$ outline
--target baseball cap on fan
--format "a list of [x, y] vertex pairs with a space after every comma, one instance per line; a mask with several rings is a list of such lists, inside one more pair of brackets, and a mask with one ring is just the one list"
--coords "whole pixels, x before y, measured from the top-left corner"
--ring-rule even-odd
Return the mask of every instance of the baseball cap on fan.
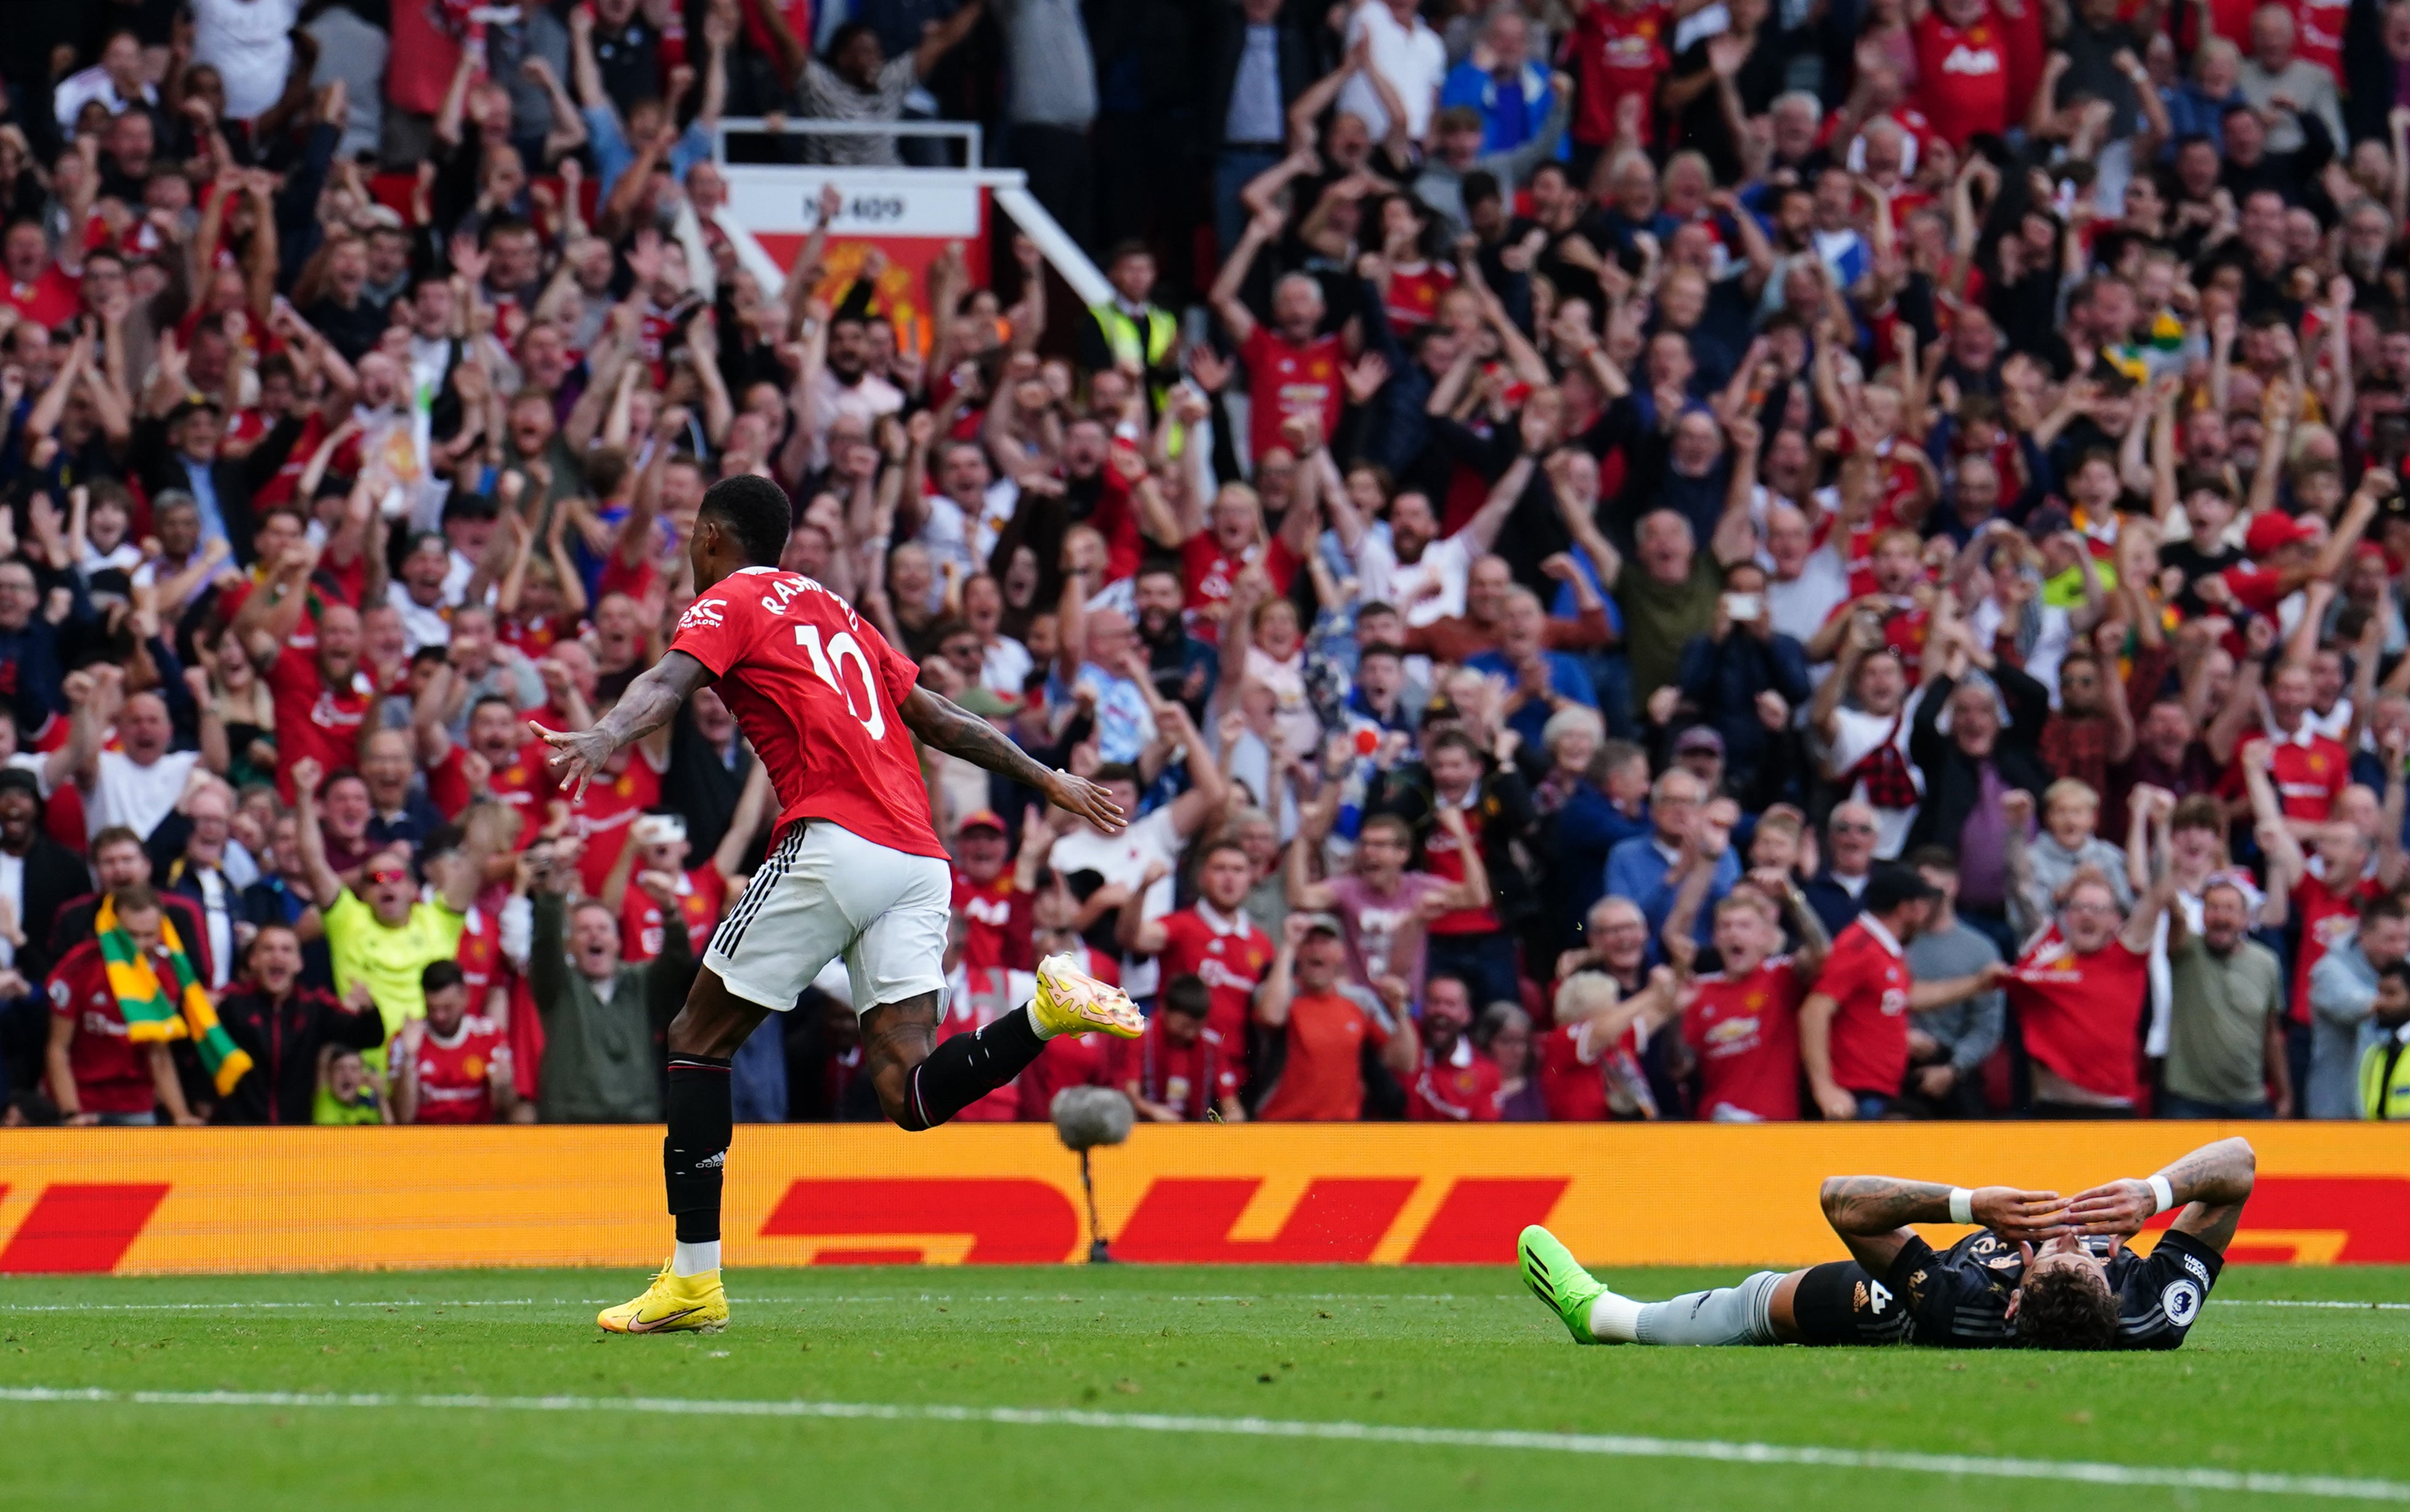
[[2269, 509], [2254, 519], [2245, 533], [2244, 545], [2246, 553], [2255, 560], [2267, 558], [2288, 546], [2306, 545], [2316, 537], [2317, 527], [2306, 520], [2287, 515], [2276, 509]]
[[966, 833], [975, 829], [988, 829], [999, 834], [1009, 834], [1008, 827], [1000, 815], [992, 810], [982, 809], [969, 814], [957, 825], [958, 833]]

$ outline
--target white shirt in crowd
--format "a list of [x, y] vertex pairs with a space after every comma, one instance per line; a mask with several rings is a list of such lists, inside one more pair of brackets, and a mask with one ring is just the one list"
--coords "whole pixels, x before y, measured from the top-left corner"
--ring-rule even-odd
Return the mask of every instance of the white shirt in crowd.
[[[24, 917], [24, 865], [23, 858], [0, 850], [0, 909], [6, 909], [7, 922], [21, 930]], [[7, 932], [0, 932], [0, 968], [14, 966], [15, 948]]]
[[114, 824], [126, 826], [147, 840], [175, 807], [202, 754], [196, 750], [167, 752], [146, 767], [120, 751], [103, 750], [98, 756], [98, 776], [85, 802], [88, 836]]
[[[1447, 69], [1446, 48], [1437, 34], [1416, 15], [1406, 27], [1381, 0], [1366, 0], [1349, 15], [1342, 51], [1352, 50], [1360, 36], [1371, 37], [1371, 62], [1404, 103], [1408, 133], [1418, 142], [1427, 137], [1437, 96]], [[1364, 119], [1375, 142], [1386, 137], [1389, 119], [1370, 79], [1359, 71], [1343, 86], [1338, 102], [1339, 110]]]
[[1036, 665], [1032, 655], [1022, 642], [1009, 636], [999, 635], [983, 652], [981, 685], [1002, 697], [1020, 698], [1027, 689], [1027, 679]]
[[433, 607], [422, 606], [414, 600], [405, 585], [396, 580], [388, 585], [388, 603], [398, 611], [413, 654], [425, 646], [447, 646], [449, 642], [449, 625], [443, 603]]
[[298, 18], [299, 0], [190, 0], [194, 24], [193, 62], [212, 65], [222, 77], [225, 117], [231, 120], [249, 122], [269, 109], [281, 96], [291, 64], [290, 34]]
[[1418, 627], [1464, 614], [1466, 588], [1474, 553], [1461, 532], [1428, 544], [1415, 563], [1400, 564], [1386, 526], [1368, 530], [1357, 545], [1358, 603], [1384, 603], [1399, 609], [1409, 625]]

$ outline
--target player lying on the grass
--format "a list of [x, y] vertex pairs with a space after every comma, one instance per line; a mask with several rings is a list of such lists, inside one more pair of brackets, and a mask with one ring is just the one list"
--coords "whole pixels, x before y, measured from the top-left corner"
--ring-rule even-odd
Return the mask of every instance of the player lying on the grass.
[[668, 721], [697, 689], [714, 684], [768, 773], [781, 808], [771, 853], [717, 928], [684, 1006], [669, 1027], [665, 1181], [677, 1240], [673, 1257], [643, 1296], [601, 1313], [599, 1325], [620, 1332], [713, 1331], [728, 1320], [719, 1257], [723, 1170], [733, 1131], [730, 1057], [771, 1011], [787, 1011], [831, 960], [844, 957], [860, 1017], [866, 1069], [885, 1115], [907, 1130], [926, 1130], [1012, 1080], [1057, 1033], [1096, 1030], [1136, 1039], [1145, 1023], [1127, 997], [1057, 955], [1040, 964], [1033, 1001], [977, 1030], [936, 1043], [951, 902], [949, 857], [934, 828], [914, 739], [1023, 783], [1110, 833], [1125, 820], [1102, 786], [1041, 765], [984, 720], [917, 684], [919, 670], [834, 592], [777, 565], [789, 538], [792, 505], [777, 485], [750, 474], [713, 484], [701, 503], [688, 550], [697, 592], [662, 660], [642, 672], [591, 731], [543, 733], [572, 803], [617, 750]]
[[[2253, 1185], [2256, 1160], [2248, 1141], [2236, 1137], [2202, 1146], [2146, 1179], [2122, 1178], [2063, 1199], [2056, 1193], [1992, 1185], [1973, 1190], [1881, 1176], [1828, 1177], [1821, 1189], [1823, 1213], [1854, 1258], [1783, 1273], [1761, 1271], [1738, 1284], [1646, 1304], [1619, 1295], [1592, 1277], [1546, 1228], [1527, 1227], [1518, 1242], [1522, 1274], [1534, 1294], [1557, 1311], [1576, 1342], [1672, 1345], [1916, 1344], [1966, 1349], [2011, 1345], [2055, 1349], [2171, 1349], [2181, 1345], [2215, 1279]], [[2122, 1247], [2151, 1217], [2181, 1203], [2184, 1209], [2147, 1258]], [[1979, 1230], [1938, 1253], [1907, 1224], [1980, 1224]], [[2104, 1239], [2104, 1253], [2085, 1242]]]

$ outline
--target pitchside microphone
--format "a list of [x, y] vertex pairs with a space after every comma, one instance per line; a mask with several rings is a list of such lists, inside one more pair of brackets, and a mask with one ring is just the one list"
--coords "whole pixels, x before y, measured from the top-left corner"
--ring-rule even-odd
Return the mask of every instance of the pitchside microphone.
[[1082, 1180], [1087, 1204], [1091, 1234], [1090, 1263], [1107, 1263], [1111, 1260], [1108, 1242], [1102, 1234], [1094, 1192], [1089, 1153], [1095, 1147], [1117, 1145], [1127, 1140], [1134, 1124], [1134, 1110], [1126, 1097], [1107, 1087], [1074, 1086], [1057, 1093], [1050, 1107], [1051, 1118], [1064, 1145], [1080, 1156]]

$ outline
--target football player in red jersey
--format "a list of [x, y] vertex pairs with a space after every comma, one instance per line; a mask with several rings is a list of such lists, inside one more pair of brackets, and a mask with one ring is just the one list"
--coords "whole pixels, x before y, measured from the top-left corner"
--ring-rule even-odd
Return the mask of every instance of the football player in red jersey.
[[886, 1116], [907, 1130], [925, 1130], [1014, 1078], [1056, 1034], [1098, 1029], [1133, 1039], [1144, 1022], [1125, 996], [1057, 959], [1041, 963], [1031, 1003], [937, 1044], [951, 912], [948, 856], [932, 825], [915, 740], [1004, 775], [1110, 831], [1126, 821], [1101, 786], [1038, 763], [986, 721], [916, 683], [920, 670], [836, 595], [810, 579], [777, 569], [793, 520], [789, 496], [769, 480], [743, 473], [714, 485], [701, 503], [688, 549], [697, 593], [664, 656], [639, 675], [592, 730], [544, 733], [562, 790], [573, 804], [617, 752], [665, 724], [694, 691], [714, 683], [767, 770], [780, 807], [780, 832], [768, 858], [716, 932], [684, 1007], [670, 1025], [665, 1183], [677, 1248], [644, 1295], [597, 1316], [613, 1332], [715, 1331], [728, 1321], [719, 1249], [722, 1177], [733, 1128], [729, 1057], [770, 1012], [787, 1010], [832, 959], [846, 959], [870, 1079]]

